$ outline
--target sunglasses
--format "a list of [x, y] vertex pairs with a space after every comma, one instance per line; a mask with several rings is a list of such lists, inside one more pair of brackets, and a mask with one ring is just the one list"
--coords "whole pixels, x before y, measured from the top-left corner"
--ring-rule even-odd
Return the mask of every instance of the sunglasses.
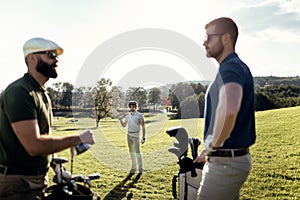
[[128, 106], [130, 107], [128, 108], [136, 108], [137, 106], [133, 104]]
[[218, 33], [214, 34], [206, 34], [204, 37], [204, 41], [205, 43], [209, 42], [209, 41], [212, 35], [213, 36], [221, 36], [225, 34], [226, 33]]
[[51, 51], [47, 51], [43, 52], [36, 52], [32, 54], [46, 54], [47, 55], [49, 59], [58, 59], [58, 56], [55, 52]]

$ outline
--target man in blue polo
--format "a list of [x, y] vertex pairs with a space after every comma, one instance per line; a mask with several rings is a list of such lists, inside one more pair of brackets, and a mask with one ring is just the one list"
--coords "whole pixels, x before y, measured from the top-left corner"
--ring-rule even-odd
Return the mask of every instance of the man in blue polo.
[[220, 64], [218, 72], [215, 79], [209, 87], [206, 96], [204, 135], [205, 141], [204, 147], [195, 162], [205, 162], [202, 175], [202, 179], [198, 193], [198, 200], [235, 200], [239, 199], [240, 189], [250, 173], [251, 165], [251, 157], [249, 151], [249, 147], [255, 143], [256, 136], [255, 129], [255, 120], [254, 87], [253, 78], [249, 69], [245, 63], [241, 60], [235, 52], [235, 46], [238, 35], [238, 29], [236, 24], [232, 19], [223, 17], [212, 21], [205, 26], [206, 32], [206, 37], [203, 44], [206, 50], [207, 56], [215, 59]]

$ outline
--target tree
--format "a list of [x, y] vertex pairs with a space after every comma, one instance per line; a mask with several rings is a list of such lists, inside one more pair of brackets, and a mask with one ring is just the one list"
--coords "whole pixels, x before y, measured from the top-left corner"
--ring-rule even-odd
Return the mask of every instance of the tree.
[[73, 92], [72, 105], [75, 107], [87, 108], [91, 108], [94, 107], [94, 103], [93, 99], [92, 88], [90, 87], [78, 87], [80, 88], [75, 88]]
[[151, 88], [151, 89], [148, 96], [149, 103], [153, 104], [154, 105], [154, 109], [155, 111], [155, 106], [158, 102], [160, 100], [160, 96], [161, 92], [159, 88], [155, 87], [153, 88]]
[[122, 89], [121, 87], [113, 86], [111, 90], [112, 98], [112, 116], [114, 116], [114, 117], [118, 115], [118, 110], [122, 108], [123, 105], [125, 105], [125, 95], [123, 91], [122, 93]]
[[202, 93], [200, 92], [205, 93], [207, 88], [205, 87], [207, 86], [203, 86], [203, 85], [199, 83], [195, 84], [197, 83], [192, 83], [190, 84], [192, 88], [193, 88], [195, 93], [198, 94]]
[[62, 92], [61, 94], [62, 88], [62, 82], [56, 82], [58, 83], [54, 83], [53, 86], [54, 89], [53, 90], [52, 96], [51, 96], [53, 108], [58, 109], [61, 107], [60, 104], [62, 97]]
[[176, 117], [177, 119], [198, 118], [202, 118], [204, 114], [205, 95], [202, 91], [200, 94], [196, 94], [189, 96], [182, 101], [177, 113]]
[[126, 92], [126, 98], [127, 102], [132, 101], [130, 100], [137, 101], [140, 109], [141, 109], [146, 105], [147, 99], [147, 92], [144, 88], [140, 87], [130, 87]]
[[47, 87], [47, 92], [49, 96], [49, 97], [51, 100], [52, 104], [52, 108], [55, 108], [55, 103], [57, 92], [51, 87]]
[[206, 93], [202, 92], [201, 93], [197, 95], [198, 102], [200, 114], [200, 118], [203, 118], [204, 116], [205, 102], [205, 94]]
[[65, 82], [62, 85], [62, 98], [60, 104], [65, 107], [66, 107], [70, 110], [71, 110], [72, 100], [72, 92], [74, 88], [74, 87], [71, 83]]
[[112, 81], [109, 79], [101, 78], [97, 83], [94, 89], [93, 90], [93, 97], [95, 104], [96, 125], [97, 128], [101, 119], [107, 117], [111, 115], [112, 103], [112, 94], [110, 90], [109, 90], [112, 84]]
[[179, 108], [182, 101], [187, 97], [195, 94], [193, 87], [188, 83], [184, 83], [182, 82], [172, 86], [169, 92], [169, 99], [174, 110], [174, 108], [178, 108], [177, 109]]
[[265, 110], [274, 109], [275, 107], [274, 103], [270, 99], [265, 93], [258, 90], [256, 90], [255, 93], [255, 110], [257, 111], [261, 111]]
[[92, 90], [94, 90], [90, 87], [84, 87], [83, 92], [84, 90], [83, 101], [82, 99], [83, 108], [89, 108], [94, 107], [93, 94]]
[[82, 107], [83, 104], [82, 103], [83, 98], [84, 94], [84, 92], [83, 87], [78, 87], [80, 88], [75, 88], [73, 92], [72, 99], [72, 103], [73, 107]]
[[200, 113], [198, 105], [198, 102], [196, 94], [189, 96], [182, 101], [178, 110], [176, 118], [186, 119], [191, 118], [198, 118], [200, 117]]

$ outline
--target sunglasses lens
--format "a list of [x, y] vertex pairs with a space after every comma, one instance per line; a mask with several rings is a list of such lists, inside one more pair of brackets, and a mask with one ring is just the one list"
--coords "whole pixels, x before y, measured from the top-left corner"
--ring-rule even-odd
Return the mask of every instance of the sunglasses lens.
[[48, 52], [48, 57], [51, 59], [56, 59], [57, 57], [56, 53], [54, 52]]
[[208, 34], [207, 36], [206, 34], [204, 37], [204, 42], [208, 42], [209, 38]]

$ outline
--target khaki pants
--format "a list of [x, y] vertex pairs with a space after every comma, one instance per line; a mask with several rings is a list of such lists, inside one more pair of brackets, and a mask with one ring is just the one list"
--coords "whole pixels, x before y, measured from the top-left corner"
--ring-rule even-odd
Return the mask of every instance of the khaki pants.
[[40, 196], [41, 198], [42, 191], [46, 188], [48, 184], [48, 180], [47, 175], [32, 176], [16, 175], [6, 175], [0, 174], [0, 200], [34, 200], [39, 199]]
[[128, 134], [127, 137], [128, 145], [131, 158], [132, 162], [132, 169], [136, 169], [136, 159], [138, 163], [139, 170], [142, 170], [142, 157], [140, 151], [140, 140], [139, 135]]
[[251, 158], [250, 154], [248, 154], [244, 156], [234, 157], [207, 157], [207, 161], [203, 168], [202, 175], [202, 180], [198, 192], [197, 200], [239, 200], [240, 190], [243, 184], [246, 180], [250, 172], [251, 168]]

